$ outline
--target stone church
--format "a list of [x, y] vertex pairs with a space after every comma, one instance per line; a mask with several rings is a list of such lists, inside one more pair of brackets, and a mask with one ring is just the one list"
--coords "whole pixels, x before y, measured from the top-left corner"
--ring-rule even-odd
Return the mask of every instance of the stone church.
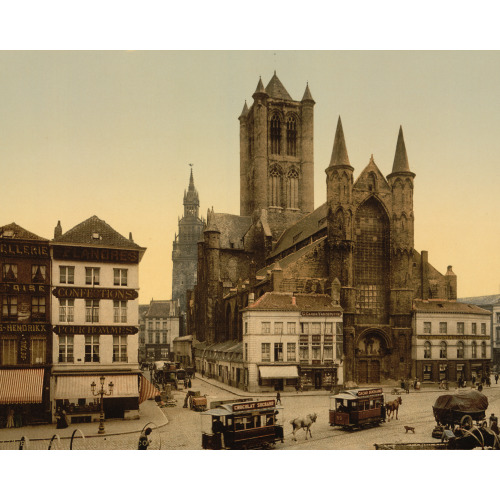
[[[412, 299], [457, 299], [457, 279], [450, 266], [445, 274], [439, 273], [428, 261], [427, 251], [417, 252], [414, 247], [414, 224], [413, 195], [415, 174], [410, 169], [402, 129], [400, 128], [391, 172], [385, 177], [372, 156], [356, 178], [350, 162], [342, 125], [339, 117], [330, 162], [326, 167], [326, 203], [314, 209], [314, 174], [313, 127], [315, 102], [307, 84], [301, 101], [293, 100], [275, 73], [265, 88], [260, 79], [249, 108], [246, 101], [240, 116], [240, 215], [218, 213], [213, 209], [209, 210], [202, 238], [198, 243], [198, 280], [195, 289], [188, 292], [188, 330], [216, 360], [229, 356], [243, 340], [242, 311], [266, 292], [286, 292], [292, 294], [328, 294], [340, 302], [343, 312], [343, 380], [361, 383], [378, 383], [382, 380], [411, 376]], [[340, 281], [340, 293], [334, 294], [332, 283]]]

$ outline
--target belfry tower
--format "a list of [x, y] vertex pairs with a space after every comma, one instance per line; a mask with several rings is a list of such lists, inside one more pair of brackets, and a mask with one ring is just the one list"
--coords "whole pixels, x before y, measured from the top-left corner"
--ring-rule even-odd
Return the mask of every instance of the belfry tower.
[[260, 78], [253, 96], [253, 103], [249, 109], [246, 102], [239, 118], [240, 124], [240, 215], [245, 216], [251, 215], [264, 209], [268, 211], [270, 223], [273, 226], [273, 214], [281, 214], [281, 219], [290, 222], [314, 210], [313, 139], [313, 119], [315, 102], [307, 85], [301, 102], [293, 100], [275, 73], [265, 88]]
[[197, 269], [197, 243], [203, 230], [204, 222], [199, 216], [199, 197], [194, 185], [193, 172], [191, 168], [191, 171], [188, 190], [184, 192], [184, 197], [183, 201], [184, 209], [184, 216], [178, 220], [178, 232], [173, 243], [172, 262], [173, 260], [172, 283], [172, 300], [180, 299], [180, 304], [181, 314], [185, 317], [186, 307], [186, 291], [194, 288], [196, 283]]

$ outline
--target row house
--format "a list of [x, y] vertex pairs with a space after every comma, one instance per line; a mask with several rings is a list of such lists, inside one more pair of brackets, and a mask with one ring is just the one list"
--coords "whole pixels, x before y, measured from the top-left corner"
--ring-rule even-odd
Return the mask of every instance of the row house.
[[99, 379], [104, 376], [104, 389], [109, 392], [112, 387], [112, 393], [104, 399], [105, 418], [138, 418], [139, 401], [142, 378], [138, 362], [138, 316], [139, 264], [146, 249], [133, 242], [132, 235], [127, 239], [95, 215], [64, 233], [58, 222], [51, 245], [53, 288], [52, 324], [53, 328], [53, 363], [51, 389], [53, 402], [52, 413], [63, 407], [74, 422], [98, 419], [99, 396], [94, 394], [93, 383], [100, 389]]
[[478, 379], [489, 374], [490, 370], [491, 350], [490, 332], [491, 326], [491, 312], [471, 304], [466, 304], [455, 301], [435, 300], [415, 300], [413, 306], [413, 330], [412, 355], [415, 376], [424, 381], [458, 380], [460, 377], [464, 380]]
[[47, 239], [42, 238], [13, 223], [0, 227], [0, 270], [1, 274], [0, 291], [1, 308], [0, 331], [0, 427], [4, 427], [9, 413], [13, 416], [16, 426], [50, 420], [50, 397], [49, 388], [50, 368], [52, 361], [52, 338], [50, 320], [50, 287], [51, 277], [49, 243]]

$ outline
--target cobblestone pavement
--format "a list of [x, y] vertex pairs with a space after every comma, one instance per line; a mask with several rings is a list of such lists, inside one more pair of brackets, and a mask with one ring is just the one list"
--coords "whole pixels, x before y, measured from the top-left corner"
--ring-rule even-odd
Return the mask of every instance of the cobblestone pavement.
[[[325, 391], [317, 393], [282, 393], [282, 406], [279, 417], [284, 425], [285, 435], [284, 443], [277, 443], [275, 450], [374, 450], [374, 443], [417, 442], [438, 442], [430, 436], [435, 423], [432, 412], [432, 405], [439, 395], [457, 390], [448, 391], [440, 390], [424, 390], [402, 395], [403, 403], [400, 407], [398, 418], [382, 424], [378, 427], [350, 432], [331, 427], [328, 422], [328, 414], [330, 403], [330, 394]], [[136, 450], [140, 431], [149, 421], [153, 428], [151, 450], [201, 450], [201, 418], [200, 413], [182, 407], [187, 390], [173, 391], [176, 406], [160, 408], [152, 400], [141, 404], [141, 419], [134, 421], [106, 421], [106, 436], [96, 436], [98, 423], [77, 425], [85, 435], [85, 439], [74, 437], [73, 450]], [[52, 441], [52, 449], [69, 449], [71, 435], [77, 426], [57, 431], [54, 424], [18, 429], [0, 429], [0, 449], [18, 449], [21, 435], [29, 437], [28, 449], [48, 449], [51, 436], [57, 432], [62, 439]], [[213, 381], [198, 377], [193, 380], [191, 389], [207, 396], [208, 402], [219, 399], [232, 399], [246, 394]], [[290, 419], [316, 412], [319, 418], [312, 427], [312, 438], [306, 440], [304, 431], [297, 432], [297, 442], [292, 439]], [[500, 384], [482, 391], [489, 399], [488, 417], [491, 413], [500, 414]], [[415, 426], [415, 434], [405, 432], [403, 425]], [[390, 394], [390, 388], [386, 388], [386, 401], [397, 397]], [[272, 398], [274, 394], [259, 395], [260, 399]]]

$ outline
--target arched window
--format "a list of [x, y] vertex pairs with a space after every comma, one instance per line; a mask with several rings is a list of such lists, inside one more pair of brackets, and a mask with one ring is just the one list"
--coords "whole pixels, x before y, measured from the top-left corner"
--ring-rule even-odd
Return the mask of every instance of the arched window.
[[476, 341], [472, 341], [471, 346], [471, 358], [477, 358], [477, 345]]
[[447, 358], [447, 346], [446, 342], [442, 341], [440, 344], [440, 358]]
[[482, 358], [486, 358], [486, 343], [484, 340], [481, 344], [481, 356]]
[[428, 341], [427, 340], [424, 344], [424, 358], [427, 359], [431, 359], [431, 343]]
[[287, 129], [287, 155], [292, 156], [296, 156], [297, 152], [297, 127], [295, 117], [291, 116], [288, 117], [286, 125]]
[[281, 124], [280, 119], [278, 115], [274, 115], [271, 120], [270, 127], [271, 154], [280, 154], [281, 138]]
[[370, 172], [368, 176], [368, 190], [371, 191], [376, 191], [376, 178], [374, 173], [372, 172]]
[[276, 207], [281, 206], [281, 173], [280, 169], [276, 166], [271, 168], [269, 175], [269, 195], [270, 199], [269, 200], [270, 206]]
[[287, 208], [299, 208], [298, 191], [298, 172], [293, 168], [288, 174], [287, 197]]
[[464, 344], [462, 341], [458, 341], [460, 342], [457, 342], [457, 358], [461, 359], [464, 358]]

